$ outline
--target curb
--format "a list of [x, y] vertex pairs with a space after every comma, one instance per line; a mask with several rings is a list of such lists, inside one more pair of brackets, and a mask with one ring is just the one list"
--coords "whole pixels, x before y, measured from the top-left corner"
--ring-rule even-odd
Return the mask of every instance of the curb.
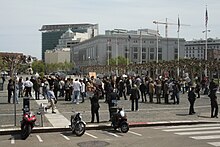
[[[169, 126], [186, 125], [204, 124], [206, 124], [211, 123], [216, 124], [220, 123], [219, 121], [163, 121], [159, 122], [133, 122], [129, 123], [129, 127], [132, 128], [139, 127], [143, 127], [160, 126]], [[68, 127], [35, 127], [32, 131], [31, 133], [42, 133], [57, 132], [61, 132], [70, 131], [72, 130]], [[108, 124], [90, 124], [86, 125], [86, 130], [97, 130], [110, 129], [112, 128], [110, 124], [110, 123]], [[0, 129], [0, 135], [6, 135], [15, 134], [19, 134], [20, 132], [20, 128], [10, 128], [6, 129]]]

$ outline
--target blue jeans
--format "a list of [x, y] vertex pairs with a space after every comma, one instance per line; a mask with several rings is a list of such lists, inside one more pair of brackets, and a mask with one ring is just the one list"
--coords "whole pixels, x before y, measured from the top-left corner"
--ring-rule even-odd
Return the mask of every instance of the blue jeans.
[[74, 91], [73, 96], [72, 102], [80, 103], [79, 102], [80, 91]]

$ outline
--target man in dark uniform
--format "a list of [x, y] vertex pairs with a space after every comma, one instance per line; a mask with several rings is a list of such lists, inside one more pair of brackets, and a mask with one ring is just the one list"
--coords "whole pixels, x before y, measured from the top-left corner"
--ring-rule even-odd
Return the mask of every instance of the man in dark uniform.
[[212, 87], [214, 88], [211, 90], [209, 95], [211, 103], [211, 118], [218, 118], [218, 105], [216, 93], [217, 89], [218, 86], [216, 85]]
[[91, 123], [95, 122], [94, 121], [94, 117], [96, 113], [97, 124], [98, 122], [99, 124], [99, 107], [100, 109], [99, 100], [100, 93], [97, 89], [94, 93], [94, 95], [90, 98], [91, 106], [91, 114], [92, 116]]
[[110, 88], [110, 92], [108, 100], [109, 111], [110, 121], [112, 116], [112, 115], [114, 112], [113, 111], [113, 107], [117, 106], [117, 99], [119, 99], [119, 94], [118, 96], [117, 92], [114, 91], [113, 88]]
[[188, 93], [188, 99], [190, 103], [189, 114], [190, 115], [191, 115], [195, 114], [194, 107], [195, 99], [196, 101], [195, 87], [191, 87], [191, 89]]

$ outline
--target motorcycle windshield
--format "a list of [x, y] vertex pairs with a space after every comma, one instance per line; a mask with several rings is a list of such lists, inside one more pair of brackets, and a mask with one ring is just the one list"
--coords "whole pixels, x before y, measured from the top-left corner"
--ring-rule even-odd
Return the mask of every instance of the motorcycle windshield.
[[123, 117], [125, 117], [125, 112], [124, 111], [120, 111], [120, 115]]

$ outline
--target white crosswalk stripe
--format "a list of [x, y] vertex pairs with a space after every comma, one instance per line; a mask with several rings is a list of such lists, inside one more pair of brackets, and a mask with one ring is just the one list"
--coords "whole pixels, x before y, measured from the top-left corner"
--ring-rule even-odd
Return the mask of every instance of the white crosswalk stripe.
[[15, 144], [15, 138], [13, 137], [11, 137], [11, 144]]
[[69, 140], [71, 139], [66, 136], [62, 134], [60, 134], [61, 136], [67, 140]]
[[38, 135], [35, 136], [38, 138], [39, 142], [43, 142], [42, 138]]
[[207, 144], [217, 147], [220, 147], [220, 142], [216, 142], [219, 138], [220, 140], [220, 124], [203, 124], [199, 125], [189, 125], [181, 126], [177, 126], [159, 127], [154, 129], [161, 129], [163, 131], [167, 132], [171, 132], [177, 135], [187, 136], [192, 139], [199, 140], [203, 140], [207, 141]]

